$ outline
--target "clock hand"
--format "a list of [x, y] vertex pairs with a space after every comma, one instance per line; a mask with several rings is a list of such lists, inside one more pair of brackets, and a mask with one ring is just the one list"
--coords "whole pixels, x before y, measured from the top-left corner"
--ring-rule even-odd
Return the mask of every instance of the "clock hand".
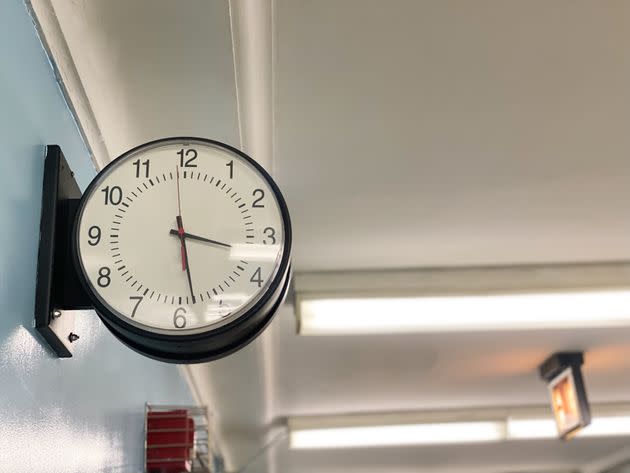
[[185, 240], [185, 236], [182, 237], [183, 241], [183, 247], [184, 255], [186, 263], [186, 270], [188, 283], [192, 299], [192, 303], [194, 304], [196, 302], [193, 289], [190, 271], [190, 267], [188, 263], [188, 258]]
[[187, 274], [187, 278], [193, 304], [196, 302], [193, 289], [191, 277], [188, 257], [185, 238], [185, 233], [183, 225], [183, 220], [181, 216], [181, 203], [179, 181], [179, 175], [178, 168], [176, 165], [177, 185], [177, 190], [178, 210], [179, 214], [176, 218], [178, 229], [177, 234], [179, 235], [181, 248], [182, 270], [185, 270]]
[[176, 174], [177, 196], [178, 210], [178, 214], [176, 218], [178, 229], [178, 233], [180, 240], [180, 249], [182, 265], [182, 271], [187, 270], [187, 260], [185, 248], [184, 235], [183, 221], [181, 215], [181, 203], [179, 181], [179, 173], [177, 165], [176, 167]]
[[[223, 247], [227, 248], [231, 248], [232, 245], [225, 243], [202, 237], [188, 233], [184, 232], [183, 237], [188, 239], [200, 241], [209, 243], [217, 245]], [[180, 235], [180, 230], [171, 229], [169, 233], [172, 235]]]
[[182, 271], [187, 270], [188, 265], [185, 244], [185, 231], [184, 231], [182, 219], [179, 214], [176, 218], [178, 229], [174, 232], [179, 236], [180, 242], [181, 255], [182, 267]]

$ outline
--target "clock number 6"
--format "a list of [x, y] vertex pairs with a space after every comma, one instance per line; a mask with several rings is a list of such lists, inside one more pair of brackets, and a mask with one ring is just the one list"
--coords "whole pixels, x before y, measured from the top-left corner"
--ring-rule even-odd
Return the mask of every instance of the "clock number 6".
[[174, 326], [177, 328], [185, 328], [186, 324], [186, 319], [184, 314], [186, 314], [186, 310], [182, 307], [180, 307], [175, 310], [173, 320]]

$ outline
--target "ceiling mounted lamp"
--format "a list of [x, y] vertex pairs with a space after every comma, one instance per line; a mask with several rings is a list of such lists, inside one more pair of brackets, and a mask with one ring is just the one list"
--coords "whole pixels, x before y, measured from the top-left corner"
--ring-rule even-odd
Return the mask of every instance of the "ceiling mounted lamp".
[[[381, 447], [395, 447], [417, 445], [445, 445], [547, 439], [558, 438], [559, 434], [554, 419], [549, 416], [548, 408], [528, 407], [530, 408], [478, 409], [428, 413], [384, 414], [357, 416], [308, 417], [289, 419], [290, 449], [339, 449]], [[599, 437], [630, 436], [630, 404], [609, 404], [594, 406], [595, 414], [592, 423], [576, 434], [577, 437]]]
[[593, 328], [608, 327], [630, 327], [630, 264], [591, 264], [581, 265], [537, 266], [378, 272], [322, 273], [307, 273], [295, 275], [297, 331], [302, 335], [354, 335], [410, 333], [475, 332], [483, 331]]

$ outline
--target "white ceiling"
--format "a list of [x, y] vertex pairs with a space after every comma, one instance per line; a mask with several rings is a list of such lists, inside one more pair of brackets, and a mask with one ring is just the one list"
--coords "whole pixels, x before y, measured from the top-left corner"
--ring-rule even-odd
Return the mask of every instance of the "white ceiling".
[[[243, 146], [273, 170], [289, 204], [295, 232], [294, 263], [297, 271], [620, 260], [630, 260], [630, 223], [623, 218], [630, 195], [630, 135], [626, 130], [630, 117], [630, 57], [624, 45], [630, 42], [630, 3], [607, 0], [526, 0], [507, 2], [500, 0], [280, 0], [96, 1], [33, 0], [42, 24], [56, 23], [67, 49], [51, 47], [93, 150], [110, 158], [133, 146], [162, 135], [189, 134], [207, 136]], [[214, 406], [231, 468], [246, 463], [264, 442], [273, 422], [295, 415], [508, 405], [545, 404], [546, 394], [535, 368], [552, 350], [588, 349], [586, 377], [592, 401], [630, 401], [630, 329], [430, 336], [296, 337], [291, 305], [285, 305], [261, 341], [224, 360], [192, 369], [201, 398]], [[282, 441], [246, 471], [334, 473], [341, 472], [508, 472], [583, 468], [618, 451], [628, 440], [586, 440], [563, 444], [547, 441], [459, 447], [290, 452]], [[266, 159], [273, 143], [273, 162]]]
[[630, 122], [630, 59], [628, 55], [630, 3], [614, 1], [536, 0], [392, 0], [276, 0], [275, 125], [275, 170], [291, 208], [296, 232], [295, 259], [299, 269], [370, 268], [629, 259], [630, 221], [623, 218], [630, 195], [628, 182], [630, 139], [626, 124]]

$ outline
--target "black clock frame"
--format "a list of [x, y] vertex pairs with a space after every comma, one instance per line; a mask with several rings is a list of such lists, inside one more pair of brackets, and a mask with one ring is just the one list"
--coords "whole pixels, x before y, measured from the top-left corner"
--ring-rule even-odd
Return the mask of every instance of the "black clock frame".
[[[76, 191], [67, 203], [62, 198], [56, 207], [69, 208], [67, 217], [58, 223], [63, 229], [54, 230], [57, 237], [57, 245], [47, 245], [43, 250], [41, 242], [38, 264], [38, 301], [43, 297], [40, 309], [36, 311], [36, 326], [60, 356], [69, 356], [52, 337], [47, 337], [51, 312], [56, 309], [86, 308], [86, 299], [111, 332], [123, 343], [134, 350], [153, 359], [174, 363], [194, 363], [216, 360], [239, 350], [254, 340], [270, 322], [285, 298], [290, 284], [291, 274], [290, 264], [292, 241], [291, 223], [287, 205], [278, 187], [262, 166], [240, 150], [218, 141], [195, 137], [170, 137], [143, 144], [128, 151], [111, 162], [93, 179], [80, 200], [76, 198]], [[199, 333], [179, 335], [162, 334], [143, 329], [128, 323], [111, 311], [103, 304], [85, 275], [79, 259], [78, 236], [80, 216], [90, 194], [98, 184], [98, 177], [130, 154], [143, 148], [174, 140], [204, 142], [238, 155], [255, 168], [268, 183], [274, 194], [282, 216], [285, 246], [279, 267], [272, 281], [263, 295], [246, 313], [222, 326]], [[46, 277], [49, 272], [57, 280], [70, 274], [70, 280], [78, 282], [83, 290], [69, 296], [61, 303]], [[59, 160], [68, 167], [58, 146], [49, 146], [48, 158]], [[51, 210], [42, 208], [42, 231], [47, 213]], [[53, 256], [61, 248], [66, 248], [62, 255], [57, 255], [55, 263]], [[55, 286], [68, 287], [60, 281]], [[44, 185], [46, 189], [47, 177], [45, 172]], [[49, 164], [51, 170], [56, 165]]]

